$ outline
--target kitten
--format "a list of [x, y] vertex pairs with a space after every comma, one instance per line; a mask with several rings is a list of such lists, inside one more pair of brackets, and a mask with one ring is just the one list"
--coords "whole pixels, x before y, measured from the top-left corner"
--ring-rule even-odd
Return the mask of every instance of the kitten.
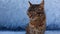
[[46, 18], [44, 10], [44, 0], [41, 2], [43, 3], [37, 4], [31, 4], [29, 1], [30, 6], [28, 10], [27, 15], [28, 15], [30, 19], [30, 23], [28, 25], [26, 29], [26, 34], [44, 34], [46, 27]]

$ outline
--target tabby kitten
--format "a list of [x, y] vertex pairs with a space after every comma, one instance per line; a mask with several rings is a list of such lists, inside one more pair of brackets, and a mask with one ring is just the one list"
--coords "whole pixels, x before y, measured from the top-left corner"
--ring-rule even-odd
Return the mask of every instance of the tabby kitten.
[[28, 10], [27, 15], [28, 15], [30, 19], [30, 23], [28, 25], [26, 29], [26, 34], [44, 34], [46, 27], [46, 21], [45, 23], [46, 19], [46, 18], [44, 10], [44, 0], [39, 4], [31, 4], [29, 1], [30, 6]]

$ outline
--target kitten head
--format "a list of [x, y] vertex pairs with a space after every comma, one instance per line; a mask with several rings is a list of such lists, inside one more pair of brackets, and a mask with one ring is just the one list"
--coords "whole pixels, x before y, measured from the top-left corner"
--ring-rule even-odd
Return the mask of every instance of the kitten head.
[[39, 4], [33, 4], [29, 2], [30, 6], [28, 10], [28, 13], [27, 13], [29, 17], [30, 18], [34, 19], [36, 17], [42, 15], [40, 14], [44, 14], [44, 0]]

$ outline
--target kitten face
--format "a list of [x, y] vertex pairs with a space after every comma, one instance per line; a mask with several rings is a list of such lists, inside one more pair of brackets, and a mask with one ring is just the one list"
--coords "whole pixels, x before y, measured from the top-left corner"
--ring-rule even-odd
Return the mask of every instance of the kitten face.
[[32, 5], [30, 8], [29, 6], [28, 13], [29, 18], [34, 19], [36, 17], [43, 15], [43, 13], [44, 13], [42, 9], [44, 8], [41, 8], [39, 4], [37, 5]]
[[30, 19], [33, 19], [39, 16], [44, 15], [44, 8], [43, 3], [39, 4], [31, 4], [29, 1], [30, 6], [28, 10], [28, 13], [27, 13]]

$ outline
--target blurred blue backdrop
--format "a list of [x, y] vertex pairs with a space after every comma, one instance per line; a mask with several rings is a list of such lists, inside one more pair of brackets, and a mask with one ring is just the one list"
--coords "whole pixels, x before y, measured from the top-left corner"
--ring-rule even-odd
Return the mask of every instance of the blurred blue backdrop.
[[[3, 26], [8, 28], [11, 27], [11, 28], [20, 26], [21, 28], [25, 28], [28, 23], [29, 23], [29, 19], [27, 15], [27, 10], [29, 6], [29, 5], [28, 1], [29, 1], [33, 4], [40, 4], [42, 0], [4, 0], [0, 0], [0, 27]], [[60, 0], [45, 0], [45, 9], [46, 17], [46, 21], [47, 27], [52, 29], [53, 27], [53, 29], [56, 28], [60, 28], [60, 6], [59, 8], [60, 4]]]

